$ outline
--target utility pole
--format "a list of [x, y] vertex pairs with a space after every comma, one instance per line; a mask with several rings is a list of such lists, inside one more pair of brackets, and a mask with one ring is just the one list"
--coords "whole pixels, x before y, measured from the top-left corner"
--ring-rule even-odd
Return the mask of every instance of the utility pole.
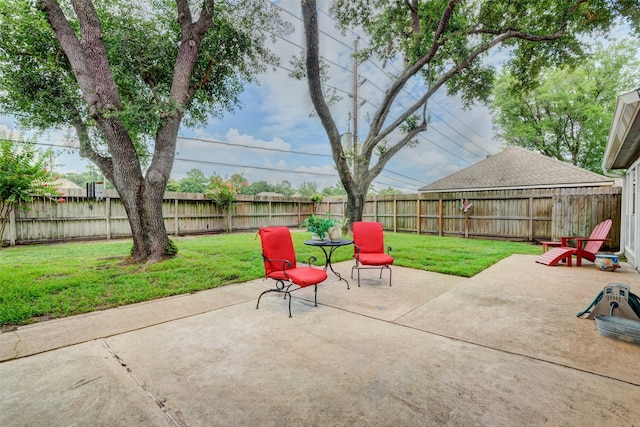
[[357, 58], [358, 48], [358, 42], [359, 38], [358, 36], [354, 42], [354, 46], [353, 83], [353, 146], [354, 152], [353, 156], [354, 160], [354, 177], [357, 176], [358, 154], [358, 130], [357, 126], [358, 108], [358, 96], [357, 92], [358, 88], [358, 62]]

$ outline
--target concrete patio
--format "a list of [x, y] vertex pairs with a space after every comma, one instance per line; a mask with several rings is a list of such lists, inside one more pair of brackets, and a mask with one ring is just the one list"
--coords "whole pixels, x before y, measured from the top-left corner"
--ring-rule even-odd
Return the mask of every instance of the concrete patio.
[[[0, 426], [136, 425], [233, 426], [330, 425], [423, 426], [601, 425], [640, 426], [640, 346], [599, 336], [594, 321], [575, 317], [608, 282], [627, 283], [635, 294], [640, 294], [640, 275], [627, 264], [614, 273], [598, 271], [590, 262], [582, 267], [549, 267], [534, 263], [535, 256], [514, 255], [469, 279], [397, 267], [393, 267], [393, 286], [389, 288], [386, 274], [380, 282], [375, 271], [364, 271], [361, 288], [351, 279], [351, 291], [333, 276], [318, 289], [319, 307], [313, 307], [313, 289], [294, 291], [293, 318], [288, 318], [287, 303], [277, 294], [265, 294], [257, 311], [255, 305], [259, 293], [273, 283], [261, 280], [23, 327], [0, 335]], [[337, 263], [335, 269], [348, 277], [352, 262]]]

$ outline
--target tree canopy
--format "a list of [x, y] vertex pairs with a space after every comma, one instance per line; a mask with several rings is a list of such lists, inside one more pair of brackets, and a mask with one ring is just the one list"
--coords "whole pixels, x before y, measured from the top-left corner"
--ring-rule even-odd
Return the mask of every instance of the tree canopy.
[[116, 188], [126, 209], [134, 240], [133, 259], [156, 261], [173, 251], [167, 236], [162, 215], [162, 198], [174, 160], [177, 134], [181, 125], [194, 126], [234, 108], [245, 83], [255, 81], [255, 75], [278, 60], [266, 47], [268, 37], [285, 34], [289, 29], [278, 16], [273, 6], [260, 0], [149, 0], [144, 2], [73, 0], [44, 0], [38, 1], [4, 0], [0, 5], [0, 113], [14, 113], [23, 127], [42, 129], [72, 126], [77, 136], [81, 156], [92, 161]]
[[627, 39], [611, 45], [597, 44], [593, 52], [575, 67], [545, 68], [541, 71], [539, 85], [527, 92], [513, 88], [517, 79], [509, 72], [502, 73], [497, 79], [492, 107], [494, 122], [499, 136], [507, 145], [517, 145], [598, 173], [602, 172], [601, 165], [613, 116], [617, 96], [622, 92], [640, 86], [640, 43]]
[[[489, 102], [496, 66], [489, 61], [489, 54], [501, 48], [506, 58], [502, 66], [513, 72], [521, 89], [534, 88], [540, 71], [545, 67], [576, 63], [584, 54], [584, 47], [589, 37], [606, 34], [622, 17], [636, 34], [640, 28], [640, 11], [636, 0], [547, 0], [534, 2], [526, 0], [440, 0], [430, 1], [408, 0], [336, 0], [330, 11], [344, 31], [354, 28], [361, 29], [368, 38], [368, 45], [357, 53], [359, 62], [374, 58], [386, 64], [402, 59], [401, 70], [387, 69], [393, 78], [370, 117], [363, 141], [359, 141], [352, 170], [323, 87], [319, 40], [318, 14], [315, 0], [301, 0], [306, 40], [306, 75], [314, 108], [327, 134], [340, 178], [348, 196], [347, 209], [351, 222], [360, 220], [368, 187], [398, 150], [416, 143], [416, 136], [428, 128], [427, 102], [438, 90], [446, 90], [449, 95], [457, 95], [467, 107], [476, 102]], [[411, 89], [414, 100], [406, 107], [397, 101], [410, 82], [417, 83]]]

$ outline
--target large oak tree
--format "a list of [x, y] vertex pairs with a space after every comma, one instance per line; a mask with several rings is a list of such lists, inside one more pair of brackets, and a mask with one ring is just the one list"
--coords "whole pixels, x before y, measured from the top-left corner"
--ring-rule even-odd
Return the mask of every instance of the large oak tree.
[[41, 129], [70, 126], [75, 130], [81, 155], [96, 164], [118, 191], [127, 213], [133, 237], [133, 258], [137, 261], [154, 262], [173, 252], [166, 232], [162, 209], [163, 194], [174, 162], [177, 136], [181, 125], [196, 125], [235, 107], [244, 83], [254, 81], [254, 75], [278, 60], [265, 47], [267, 32], [280, 35], [287, 29], [273, 9], [260, 0], [151, 0], [136, 2], [116, 0], [42, 0], [38, 1], [6, 0], [0, 6], [0, 112], [16, 114], [22, 126]]
[[[306, 40], [306, 73], [312, 102], [328, 137], [339, 176], [348, 196], [347, 214], [351, 222], [361, 220], [367, 189], [391, 158], [400, 150], [413, 142], [418, 134], [427, 130], [428, 118], [426, 111], [427, 102], [438, 90], [447, 90], [448, 94], [460, 96], [466, 107], [476, 101], [487, 102], [491, 92], [495, 69], [485, 58], [499, 47], [508, 57], [503, 66], [513, 71], [522, 88], [532, 87], [541, 67], [575, 62], [582, 54], [586, 36], [608, 31], [620, 17], [628, 18], [628, 22], [636, 31], [639, 27], [640, 15], [637, 0], [399, 0], [335, 0], [332, 12], [342, 30], [357, 28], [368, 36], [369, 46], [358, 53], [360, 62], [374, 57], [384, 63], [401, 57], [404, 65], [399, 72], [391, 70], [396, 76], [386, 89], [368, 123], [368, 131], [358, 146], [354, 168], [350, 167], [348, 154], [342, 146], [339, 132], [323, 90], [316, 0], [301, 0]], [[399, 106], [398, 99], [409, 83], [421, 78], [423, 89], [420, 93], [413, 84], [411, 90], [416, 99], [407, 109]]]

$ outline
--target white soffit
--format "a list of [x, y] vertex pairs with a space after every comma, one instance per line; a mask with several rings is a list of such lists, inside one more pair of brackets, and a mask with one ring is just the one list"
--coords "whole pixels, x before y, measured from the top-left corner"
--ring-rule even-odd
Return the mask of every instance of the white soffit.
[[608, 142], [603, 160], [603, 170], [627, 169], [640, 155], [640, 109], [640, 88], [623, 94], [618, 97], [612, 123], [609, 134]]

